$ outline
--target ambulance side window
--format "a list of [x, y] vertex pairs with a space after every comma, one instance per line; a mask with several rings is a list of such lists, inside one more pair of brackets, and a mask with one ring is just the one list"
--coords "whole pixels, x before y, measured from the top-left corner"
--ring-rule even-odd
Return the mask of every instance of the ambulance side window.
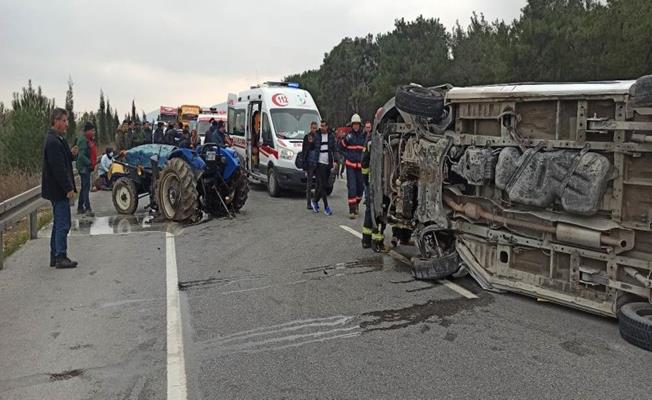
[[262, 132], [263, 144], [265, 144], [273, 148], [274, 148], [274, 141], [272, 135], [272, 131], [268, 116], [266, 113], [263, 113], [262, 120], [262, 126], [261, 128]]
[[245, 130], [245, 109], [233, 109], [233, 123], [229, 125], [230, 134], [237, 136], [244, 136]]

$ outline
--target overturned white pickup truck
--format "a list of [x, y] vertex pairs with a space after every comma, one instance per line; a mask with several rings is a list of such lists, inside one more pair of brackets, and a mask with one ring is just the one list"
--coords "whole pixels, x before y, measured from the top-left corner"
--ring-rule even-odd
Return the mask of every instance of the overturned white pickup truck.
[[449, 86], [426, 88], [416, 85], [404, 86], [377, 112], [372, 142], [370, 200], [375, 222], [389, 224], [402, 243], [415, 242], [421, 254], [413, 259], [415, 277], [436, 280], [454, 274], [464, 267], [484, 289], [516, 292], [608, 316], [618, 316], [622, 336], [634, 344], [652, 351], [652, 75], [633, 81], [594, 82], [571, 84], [514, 84], [456, 88]]

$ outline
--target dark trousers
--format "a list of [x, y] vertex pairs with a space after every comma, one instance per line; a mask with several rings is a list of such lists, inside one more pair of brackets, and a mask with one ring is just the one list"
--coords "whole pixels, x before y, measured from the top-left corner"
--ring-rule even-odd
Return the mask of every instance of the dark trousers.
[[90, 201], [91, 176], [91, 172], [90, 171], [86, 172], [80, 172], [79, 174], [80, 176], [81, 186], [78, 203], [78, 211], [87, 211], [91, 210]]
[[71, 220], [70, 203], [68, 199], [51, 201], [53, 213], [53, 224], [50, 243], [51, 251], [51, 256], [56, 258], [67, 256], [67, 238], [71, 225]]
[[346, 170], [347, 179], [348, 199], [349, 208], [352, 213], [361, 201], [364, 193], [364, 182], [362, 173], [361, 169], [357, 168], [347, 167]]
[[326, 165], [321, 163], [317, 165], [315, 172], [316, 180], [316, 185], [314, 201], [318, 203], [320, 199], [323, 200], [324, 208], [328, 207], [327, 191], [330, 175], [330, 168]]
[[311, 209], [311, 202], [313, 195], [312, 196], [313, 179], [315, 171], [315, 167], [310, 165], [306, 171], [306, 193], [307, 207]]

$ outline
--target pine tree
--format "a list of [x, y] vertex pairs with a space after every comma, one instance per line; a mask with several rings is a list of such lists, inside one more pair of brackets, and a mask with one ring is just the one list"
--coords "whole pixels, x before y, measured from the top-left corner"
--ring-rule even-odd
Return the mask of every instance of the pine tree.
[[68, 89], [66, 93], [65, 108], [68, 114], [68, 129], [66, 133], [67, 140], [72, 143], [73, 143], [76, 137], [76, 126], [74, 110], [73, 91], [73, 82], [70, 76], [68, 82]]
[[132, 104], [131, 119], [132, 121], [136, 121], [137, 117], [136, 109], [135, 105], [135, 101], [133, 100], [132, 99]]
[[105, 113], [106, 127], [107, 131], [106, 132], [106, 139], [108, 139], [105, 143], [109, 142], [115, 130], [113, 118], [113, 112], [111, 108], [110, 101], [107, 96], [106, 105], [106, 115]]
[[99, 142], [103, 143], [107, 141], [108, 135], [106, 120], [106, 109], [103, 91], [101, 89], [100, 93], [100, 97], [99, 108], [97, 116], [98, 120], [99, 120], [98, 133]]

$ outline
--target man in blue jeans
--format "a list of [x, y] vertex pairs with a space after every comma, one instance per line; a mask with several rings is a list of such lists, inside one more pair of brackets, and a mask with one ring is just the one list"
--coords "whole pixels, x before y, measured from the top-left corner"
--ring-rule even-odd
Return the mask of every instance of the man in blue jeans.
[[70, 260], [67, 255], [67, 237], [71, 224], [70, 200], [74, 197], [76, 191], [72, 166], [72, 162], [76, 157], [79, 150], [76, 145], [71, 150], [64, 136], [68, 126], [67, 110], [60, 108], [55, 108], [52, 113], [51, 120], [51, 127], [47, 133], [44, 143], [42, 181], [42, 197], [51, 201], [53, 213], [53, 225], [50, 245], [51, 249], [50, 258], [50, 266], [58, 268], [73, 268], [77, 267], [77, 262]]

